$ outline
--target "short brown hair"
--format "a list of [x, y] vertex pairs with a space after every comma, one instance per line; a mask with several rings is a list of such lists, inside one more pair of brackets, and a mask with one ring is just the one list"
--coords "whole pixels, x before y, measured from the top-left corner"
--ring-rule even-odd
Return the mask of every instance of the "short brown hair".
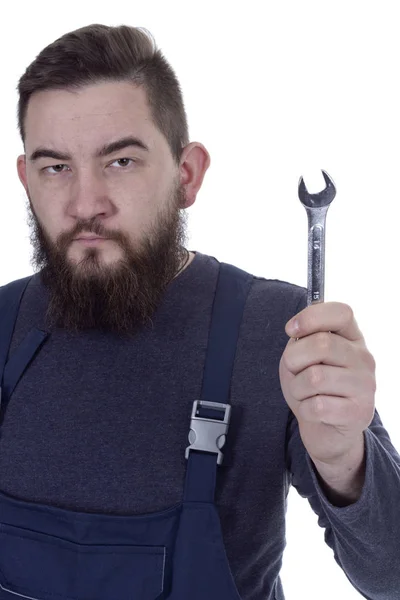
[[154, 38], [148, 30], [125, 25], [111, 26], [92, 24], [68, 33], [59, 38], [42, 50], [20, 78], [17, 88], [19, 94], [18, 109], [18, 129], [25, 146], [25, 121], [28, 103], [32, 94], [38, 91], [54, 89], [77, 89], [86, 85], [107, 81], [130, 81], [136, 85], [143, 86], [154, 124], [165, 137], [167, 141], [174, 159], [178, 165], [184, 147], [189, 143], [187, 119], [181, 89], [175, 73], [156, 45]]

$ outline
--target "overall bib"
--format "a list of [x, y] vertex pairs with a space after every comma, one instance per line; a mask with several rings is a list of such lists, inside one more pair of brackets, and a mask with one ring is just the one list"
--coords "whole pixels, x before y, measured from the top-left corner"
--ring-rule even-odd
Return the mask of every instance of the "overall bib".
[[[253, 276], [233, 266], [221, 263], [213, 308], [203, 381], [201, 399], [194, 401], [190, 423], [189, 444], [186, 450], [187, 468], [182, 502], [166, 510], [137, 516], [118, 516], [72, 511], [37, 503], [21, 501], [0, 493], [0, 600], [15, 600], [21, 598], [43, 600], [240, 600], [227, 559], [217, 507], [214, 503], [217, 467], [223, 460], [221, 449], [226, 441], [231, 409], [229, 402], [230, 384], [243, 311]], [[50, 333], [34, 327], [10, 357], [8, 353], [22, 296], [30, 280], [31, 276], [6, 284], [0, 293], [0, 389], [3, 412], [18, 381]]]

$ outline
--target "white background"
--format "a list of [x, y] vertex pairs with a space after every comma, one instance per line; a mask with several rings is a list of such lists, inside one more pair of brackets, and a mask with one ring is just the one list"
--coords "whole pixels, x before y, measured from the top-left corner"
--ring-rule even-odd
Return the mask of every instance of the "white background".
[[[211, 164], [194, 206], [189, 209], [189, 249], [205, 253], [261, 276], [307, 286], [307, 215], [297, 196], [298, 179], [302, 174], [310, 192], [318, 192], [324, 185], [320, 168], [325, 169], [335, 181], [338, 193], [327, 213], [325, 300], [349, 303], [377, 364], [376, 406], [394, 445], [400, 450], [398, 365], [399, 324], [396, 316], [399, 254], [398, 235], [400, 104], [399, 69], [400, 43], [396, 1], [245, 1], [214, 1], [78, 2], [74, 0], [64, 3], [36, 1], [8, 4], [6, 17], [3, 12], [0, 45], [2, 84], [0, 122], [1, 139], [0, 150], [2, 192], [0, 200], [0, 285], [31, 274], [29, 231], [26, 223], [25, 194], [16, 172], [16, 157], [24, 151], [16, 129], [17, 80], [41, 49], [68, 31], [92, 23], [141, 26], [150, 30], [181, 82], [189, 122], [190, 140], [203, 142], [211, 156]], [[308, 503], [291, 488], [287, 518], [287, 543], [281, 575], [287, 600], [331, 600], [360, 598], [337, 564]]]

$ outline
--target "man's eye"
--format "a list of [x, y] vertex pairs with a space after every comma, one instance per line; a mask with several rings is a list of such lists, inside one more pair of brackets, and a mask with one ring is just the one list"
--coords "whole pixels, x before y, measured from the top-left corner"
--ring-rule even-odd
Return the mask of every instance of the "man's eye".
[[[49, 172], [48, 169], [57, 169], [58, 167], [62, 167], [62, 168], [67, 165], [64, 164], [57, 164], [59, 165], [55, 165], [49, 166], [44, 168], [43, 171], [48, 172]], [[58, 173], [62, 172], [62, 170], [57, 170], [56, 173]]]
[[[125, 158], [121, 158], [114, 161], [110, 164], [125, 162], [124, 161], [132, 162], [130, 163], [136, 162], [132, 159]], [[119, 165], [123, 168], [129, 165], [125, 164], [122, 164], [124, 165]]]

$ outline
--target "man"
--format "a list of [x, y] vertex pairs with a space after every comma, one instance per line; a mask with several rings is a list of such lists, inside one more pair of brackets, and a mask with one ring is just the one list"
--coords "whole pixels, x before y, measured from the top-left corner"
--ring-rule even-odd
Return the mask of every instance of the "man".
[[[7, 593], [37, 598], [156, 599], [187, 600], [284, 599], [279, 573], [284, 549], [286, 498], [291, 483], [307, 499], [328, 533], [326, 540], [354, 587], [367, 598], [393, 598], [400, 579], [387, 561], [400, 549], [396, 511], [380, 494], [379, 485], [399, 492], [398, 456], [376, 412], [364, 435], [369, 461], [356, 497], [334, 504], [320, 477], [324, 472], [306, 450], [305, 424], [288, 409], [290, 391], [282, 397], [286, 321], [306, 306], [306, 289], [284, 282], [256, 277], [219, 263], [215, 258], [185, 250], [185, 209], [193, 205], [211, 159], [201, 142], [188, 143], [182, 99], [171, 69], [140, 29], [95, 25], [67, 34], [42, 51], [20, 80], [19, 125], [25, 151], [17, 160], [18, 174], [27, 194], [35, 275], [0, 288], [4, 316], [0, 326], [0, 371], [3, 375], [0, 455], [1, 515], [0, 587]], [[305, 353], [288, 346], [297, 360]], [[379, 548], [369, 542], [379, 533]], [[370, 514], [378, 502], [381, 515]], [[225, 445], [230, 404], [232, 415]]]

